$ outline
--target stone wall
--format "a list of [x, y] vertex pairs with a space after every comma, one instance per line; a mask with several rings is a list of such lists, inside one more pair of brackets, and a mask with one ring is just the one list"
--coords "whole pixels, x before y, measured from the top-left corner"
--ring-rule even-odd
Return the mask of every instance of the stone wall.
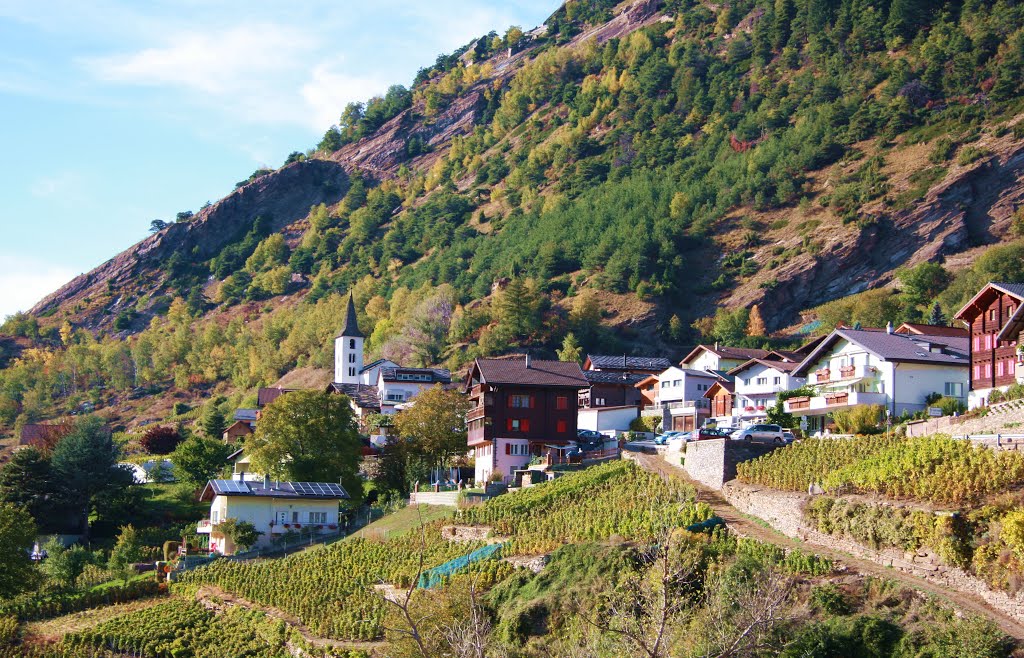
[[465, 543], [481, 541], [485, 541], [489, 543], [495, 543], [502, 540], [497, 538], [492, 542], [490, 536], [492, 528], [488, 526], [451, 525], [442, 527], [441, 532], [442, 537], [448, 541], [459, 543]]
[[907, 552], [894, 549], [876, 550], [849, 539], [820, 532], [804, 519], [803, 511], [811, 496], [805, 494], [779, 491], [733, 481], [726, 484], [722, 490], [727, 502], [738, 510], [764, 520], [781, 533], [804, 542], [842, 552], [898, 570], [951, 589], [977, 596], [996, 609], [1020, 621], [1024, 621], [1024, 592], [1014, 595], [992, 589], [983, 581], [960, 569], [943, 564], [939, 558], [926, 550]]
[[722, 489], [725, 479], [725, 467], [726, 439], [709, 440], [688, 442], [686, 446], [683, 467], [690, 478], [714, 489]]

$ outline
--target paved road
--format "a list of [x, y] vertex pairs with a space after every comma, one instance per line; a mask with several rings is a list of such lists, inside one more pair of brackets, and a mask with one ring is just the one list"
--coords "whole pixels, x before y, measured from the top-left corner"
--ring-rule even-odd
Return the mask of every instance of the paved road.
[[899, 571], [884, 567], [874, 562], [854, 557], [848, 554], [808, 542], [799, 542], [772, 529], [756, 523], [727, 503], [720, 493], [688, 478], [682, 470], [669, 465], [659, 455], [633, 451], [623, 451], [623, 458], [632, 460], [645, 469], [658, 474], [667, 479], [672, 478], [685, 481], [697, 489], [697, 499], [710, 505], [718, 516], [724, 520], [729, 528], [746, 537], [792, 549], [811, 550], [859, 573], [898, 581], [907, 586], [924, 592], [943, 600], [952, 606], [964, 612], [989, 618], [1006, 634], [1019, 640], [1024, 640], [1024, 624], [1017, 620], [991, 607], [980, 597], [944, 587]]

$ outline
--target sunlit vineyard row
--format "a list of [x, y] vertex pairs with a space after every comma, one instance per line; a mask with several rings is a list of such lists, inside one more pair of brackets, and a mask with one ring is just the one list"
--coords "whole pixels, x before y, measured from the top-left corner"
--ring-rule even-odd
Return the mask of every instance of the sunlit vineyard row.
[[904, 438], [866, 437], [850, 439], [807, 439], [738, 466], [738, 476], [741, 481], [785, 490], [804, 491], [812, 484], [821, 484], [827, 491], [872, 493], [899, 499], [912, 499], [939, 504], [964, 505], [976, 503], [987, 496], [1024, 482], [1024, 456], [1016, 452], [997, 451], [943, 435], [926, 437]]
[[[380, 638], [385, 606], [373, 587], [384, 582], [401, 587], [409, 585], [420, 567], [419, 556], [423, 553], [423, 568], [432, 568], [480, 547], [481, 543], [450, 543], [441, 538], [441, 521], [427, 527], [424, 533], [412, 533], [387, 540], [354, 539], [273, 562], [241, 563], [222, 561], [184, 575], [182, 584], [212, 584], [261, 604], [273, 606], [294, 615], [318, 635], [337, 639], [370, 640]], [[462, 522], [492, 525], [496, 534], [512, 537], [504, 554], [543, 553], [565, 543], [604, 540], [616, 535], [629, 539], [652, 539], [659, 528], [684, 526], [711, 517], [711, 509], [707, 505], [693, 503], [691, 488], [675, 488], [629, 463], [616, 462], [566, 476], [555, 481], [495, 499], [462, 513]], [[473, 568], [482, 575], [481, 587], [506, 577], [508, 565], [485, 561]]]

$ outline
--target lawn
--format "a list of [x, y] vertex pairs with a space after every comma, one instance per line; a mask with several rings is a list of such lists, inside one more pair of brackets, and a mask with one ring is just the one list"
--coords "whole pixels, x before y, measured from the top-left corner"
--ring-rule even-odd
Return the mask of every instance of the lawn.
[[440, 519], [451, 517], [454, 513], [454, 508], [443, 506], [438, 506], [421, 504], [407, 506], [374, 522], [351, 535], [353, 537], [377, 537], [382, 538], [400, 535], [417, 528], [421, 525]]

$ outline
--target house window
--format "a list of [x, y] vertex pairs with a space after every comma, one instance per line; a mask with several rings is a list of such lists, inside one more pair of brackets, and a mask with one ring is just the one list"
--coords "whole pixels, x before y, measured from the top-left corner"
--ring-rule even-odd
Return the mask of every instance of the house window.
[[1015, 375], [1015, 360], [1011, 358], [1007, 360], [1007, 375]]
[[992, 369], [992, 368], [990, 363], [986, 363], [985, 365], [984, 363], [984, 377], [989, 378], [987, 377], [991, 377]]
[[529, 419], [515, 419], [509, 418], [507, 421], [507, 431], [528, 432], [529, 430]]
[[781, 377], [774, 377], [773, 380], [773, 385], [781, 385]]
[[568, 407], [568, 400], [567, 396], [556, 396], [556, 410], [566, 410]]
[[356, 347], [356, 343], [355, 339], [349, 339], [349, 348], [351, 349], [355, 349]]
[[216, 525], [219, 521], [219, 511], [215, 510], [211, 512], [211, 523]]
[[556, 421], [556, 433], [563, 433], [567, 432], [567, 422], [562, 419]]
[[944, 395], [948, 397], [956, 397], [958, 398], [963, 396], [963, 384], [958, 382], [946, 382], [944, 386]]
[[595, 398], [594, 401], [594, 406], [605, 406], [606, 402], [606, 398]]
[[509, 398], [509, 407], [516, 408], [532, 408], [532, 396], [528, 395], [511, 395]]
[[750, 378], [746, 378], [743, 380], [745, 386], [750, 386], [752, 381]]
[[355, 363], [355, 359], [356, 355], [354, 353], [350, 353], [349, 356], [349, 363]]
[[529, 453], [529, 444], [511, 443], [505, 443], [505, 454], [515, 456], [527, 456]]
[[985, 349], [987, 350], [992, 348], [992, 334], [986, 334], [985, 337]]
[[403, 401], [404, 397], [403, 393], [388, 393], [385, 398], [389, 401], [395, 401], [399, 402]]
[[996, 377], [1000, 377], [1004, 376], [1004, 364], [1003, 360], [999, 360], [996, 364]]
[[326, 512], [308, 512], [308, 522], [312, 524], [321, 524], [326, 523]]
[[300, 521], [299, 512], [297, 511], [293, 511], [292, 514], [292, 523], [299, 523]]
[[349, 376], [355, 376], [356, 374], [355, 369], [354, 367], [350, 367], [349, 366], [348, 371]]
[[973, 338], [973, 350], [977, 351], [981, 350], [981, 336], [976, 334]]
[[990, 309], [989, 312], [989, 320], [991, 321], [995, 321], [996, 319], [996, 315], [997, 311], [994, 309]]
[[767, 383], [767, 378], [765, 377], [760, 377], [758, 378], [757, 379], [757, 385], [766, 385]]
[[973, 368], [973, 376], [975, 380], [977, 380], [981, 378], [981, 369], [980, 365], [975, 365]]

